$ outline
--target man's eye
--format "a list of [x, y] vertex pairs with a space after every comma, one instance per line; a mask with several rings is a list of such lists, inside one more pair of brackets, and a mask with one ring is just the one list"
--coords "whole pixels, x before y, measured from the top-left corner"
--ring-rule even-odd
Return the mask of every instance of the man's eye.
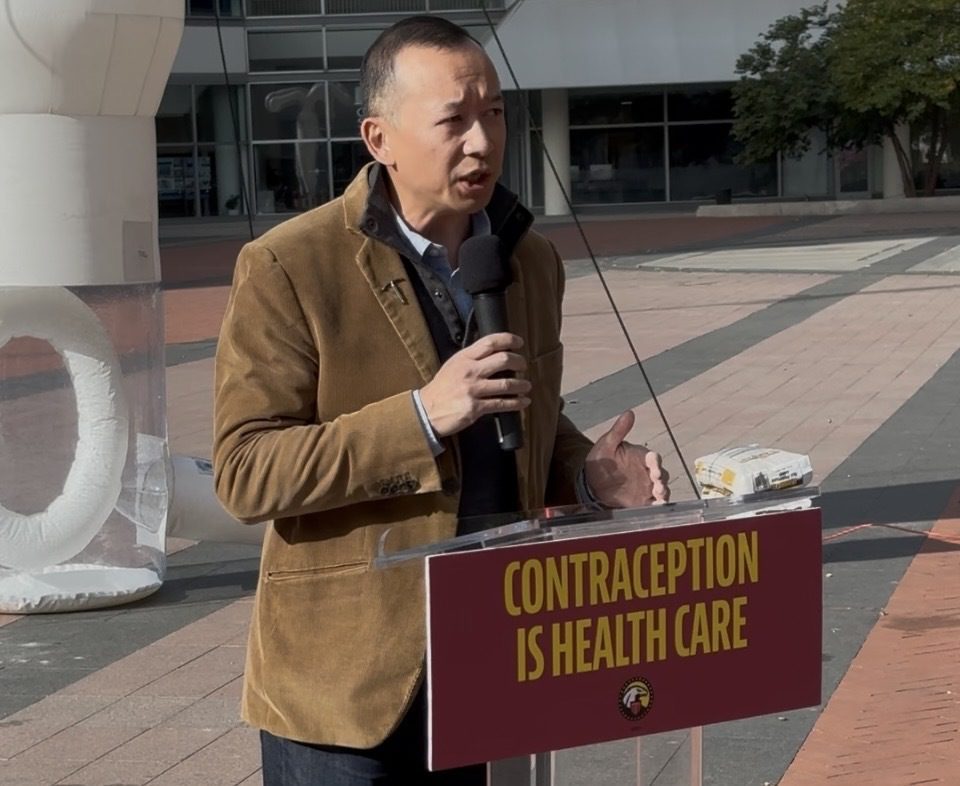
[[440, 121], [441, 123], [446, 124], [452, 124], [460, 122], [462, 118], [460, 115], [453, 115], [447, 117]]
[[489, 110], [489, 113], [496, 117], [503, 115], [504, 109], [500, 107], [494, 107]]

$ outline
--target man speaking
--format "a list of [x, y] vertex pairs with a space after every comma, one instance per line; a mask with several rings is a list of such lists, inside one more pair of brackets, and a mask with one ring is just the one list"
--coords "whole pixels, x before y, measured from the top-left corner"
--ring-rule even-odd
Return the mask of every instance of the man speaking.
[[[405, 19], [382, 33], [364, 57], [360, 80], [366, 108], [360, 131], [374, 162], [360, 171], [342, 197], [284, 223], [242, 249], [217, 350], [214, 451], [217, 494], [230, 513], [247, 522], [274, 520], [265, 537], [248, 649], [242, 710], [244, 719], [261, 731], [265, 786], [360, 786], [366, 784], [485, 784], [484, 767], [426, 773], [423, 674], [425, 631], [422, 565], [376, 570], [370, 565], [384, 532], [399, 548], [453, 537], [461, 519], [592, 499], [607, 506], [637, 506], [668, 498], [667, 476], [656, 453], [623, 442], [634, 422], [628, 412], [594, 446], [561, 413], [562, 348], [560, 336], [563, 266], [553, 246], [530, 228], [533, 216], [499, 183], [505, 140], [503, 99], [495, 70], [483, 50], [462, 28], [437, 16]], [[508, 330], [477, 338], [472, 299], [457, 270], [465, 242], [492, 234], [512, 280], [504, 295]], [[519, 412], [522, 448], [505, 451], [494, 415]]]

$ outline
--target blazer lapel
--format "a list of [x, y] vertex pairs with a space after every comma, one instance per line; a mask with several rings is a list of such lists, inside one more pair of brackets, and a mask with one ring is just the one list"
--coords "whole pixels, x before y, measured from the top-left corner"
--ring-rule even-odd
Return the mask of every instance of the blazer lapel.
[[357, 255], [356, 260], [374, 295], [409, 354], [424, 381], [429, 382], [439, 369], [439, 359], [426, 321], [418, 304], [406, 270], [398, 253], [367, 238]]

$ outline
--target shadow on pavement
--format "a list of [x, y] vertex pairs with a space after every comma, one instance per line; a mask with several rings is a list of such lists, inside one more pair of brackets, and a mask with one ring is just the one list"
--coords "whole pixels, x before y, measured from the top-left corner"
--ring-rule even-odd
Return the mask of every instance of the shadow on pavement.
[[934, 522], [944, 516], [949, 499], [960, 483], [960, 477], [946, 480], [823, 492], [819, 502], [823, 512], [823, 528], [829, 539], [831, 531], [868, 524], [873, 526], [853, 531], [847, 536], [823, 543], [823, 562], [828, 563], [893, 559], [914, 556], [922, 548], [934, 552], [960, 550], [960, 544], [939, 540], [928, 540], [927, 533]]

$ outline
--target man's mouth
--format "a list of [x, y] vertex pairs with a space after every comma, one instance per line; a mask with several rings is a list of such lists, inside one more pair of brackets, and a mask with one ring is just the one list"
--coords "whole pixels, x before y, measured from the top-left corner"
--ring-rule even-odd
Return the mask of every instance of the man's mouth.
[[480, 186], [486, 184], [489, 180], [492, 174], [487, 170], [477, 170], [459, 178], [460, 181], [470, 186]]

